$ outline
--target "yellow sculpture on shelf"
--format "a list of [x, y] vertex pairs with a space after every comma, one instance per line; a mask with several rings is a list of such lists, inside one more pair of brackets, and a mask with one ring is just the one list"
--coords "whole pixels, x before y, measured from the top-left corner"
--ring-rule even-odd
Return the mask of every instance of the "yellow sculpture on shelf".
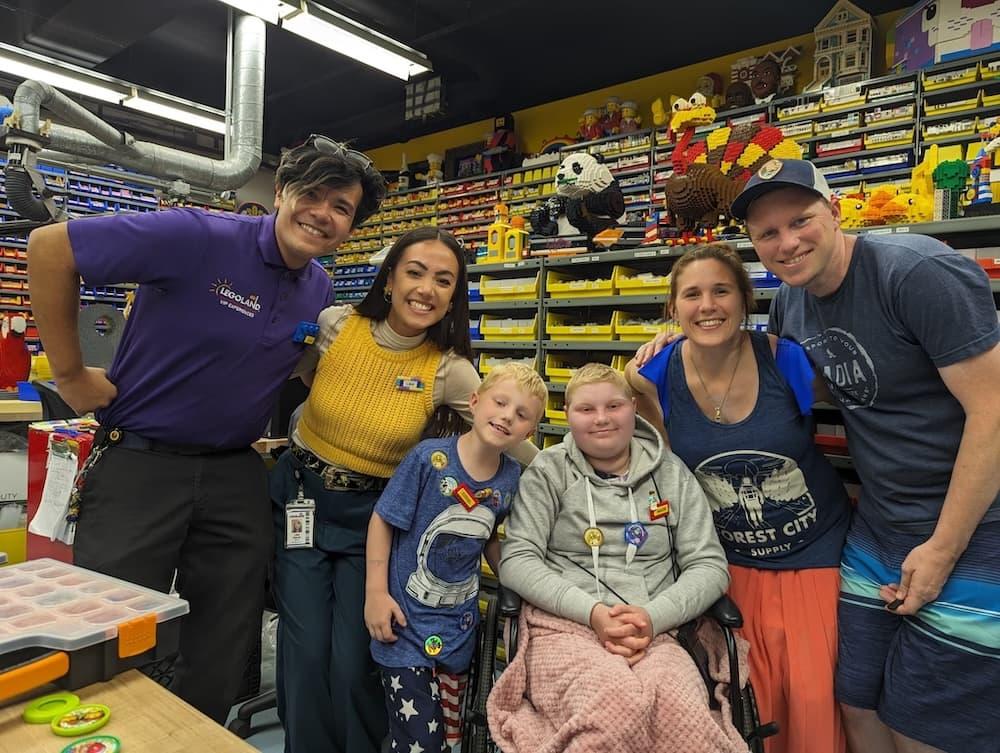
[[511, 228], [509, 221], [509, 208], [506, 204], [498, 203], [494, 208], [494, 221], [487, 229], [487, 263], [503, 262], [505, 253], [505, 235]]

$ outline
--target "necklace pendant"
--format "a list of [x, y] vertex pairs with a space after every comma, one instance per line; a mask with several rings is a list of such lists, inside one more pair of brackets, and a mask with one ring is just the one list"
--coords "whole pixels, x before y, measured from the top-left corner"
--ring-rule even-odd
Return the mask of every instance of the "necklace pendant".
[[723, 422], [722, 421], [721, 406], [717, 406], [715, 409], [715, 413], [713, 418], [714, 422], [719, 423]]

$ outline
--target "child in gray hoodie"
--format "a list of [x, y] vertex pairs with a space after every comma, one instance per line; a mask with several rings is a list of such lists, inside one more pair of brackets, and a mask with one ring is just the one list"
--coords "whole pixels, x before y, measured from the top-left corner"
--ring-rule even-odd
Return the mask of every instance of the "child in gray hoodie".
[[[602, 364], [588, 364], [577, 371], [566, 389], [566, 409], [571, 431], [559, 445], [543, 450], [522, 475], [501, 548], [500, 581], [525, 600], [529, 633], [534, 619], [540, 639], [526, 647], [525, 673], [505, 671], [490, 698], [490, 726], [502, 750], [558, 749], [571, 739], [589, 750], [612, 750], [625, 743], [633, 750], [657, 750], [639, 741], [662, 726], [664, 700], [653, 686], [665, 677], [642, 661], [648, 654], [668, 652], [673, 669], [669, 670], [669, 705], [676, 705], [678, 694], [709, 713], [704, 685], [691, 659], [665, 633], [703, 614], [728, 586], [727, 560], [715, 534], [710, 507], [695, 477], [667, 448], [652, 426], [636, 414], [632, 391], [622, 374]], [[738, 732], [714, 728], [708, 750], [739, 750]], [[503, 687], [526, 675], [522, 693]], [[540, 729], [551, 730], [553, 737], [537, 738]], [[530, 745], [522, 734], [533, 729]], [[624, 728], [638, 736], [623, 736]]]

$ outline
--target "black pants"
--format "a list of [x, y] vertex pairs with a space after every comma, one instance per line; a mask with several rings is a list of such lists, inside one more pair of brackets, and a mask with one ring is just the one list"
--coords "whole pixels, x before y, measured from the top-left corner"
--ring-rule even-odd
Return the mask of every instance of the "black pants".
[[273, 545], [265, 467], [259, 456], [252, 449], [219, 455], [190, 456], [108, 447], [85, 479], [74, 547], [74, 561], [81, 566], [167, 593], [176, 569], [178, 593], [191, 605], [182, 625], [179, 656], [170, 690], [217, 722], [223, 723], [236, 698], [252, 646], [260, 632], [266, 575]]

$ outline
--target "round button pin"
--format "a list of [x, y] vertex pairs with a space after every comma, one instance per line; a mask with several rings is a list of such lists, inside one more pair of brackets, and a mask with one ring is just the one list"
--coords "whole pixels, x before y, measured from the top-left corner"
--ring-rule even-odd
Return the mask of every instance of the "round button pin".
[[428, 656], [436, 656], [441, 653], [443, 646], [443, 641], [438, 635], [431, 635], [425, 640], [424, 649]]
[[46, 695], [36, 699], [25, 708], [22, 714], [23, 721], [34, 724], [49, 724], [54, 718], [59, 717], [79, 706], [80, 700], [78, 696], [65, 691], [61, 691], [53, 694]]
[[586, 544], [591, 547], [599, 547], [603, 544], [604, 538], [603, 532], [599, 528], [593, 527], [589, 527], [584, 532], [583, 539]]
[[110, 720], [111, 710], [104, 704], [87, 704], [78, 707], [59, 717], [53, 718], [51, 722], [51, 729], [56, 735], [65, 736], [78, 736], [94, 732], [104, 726]]

